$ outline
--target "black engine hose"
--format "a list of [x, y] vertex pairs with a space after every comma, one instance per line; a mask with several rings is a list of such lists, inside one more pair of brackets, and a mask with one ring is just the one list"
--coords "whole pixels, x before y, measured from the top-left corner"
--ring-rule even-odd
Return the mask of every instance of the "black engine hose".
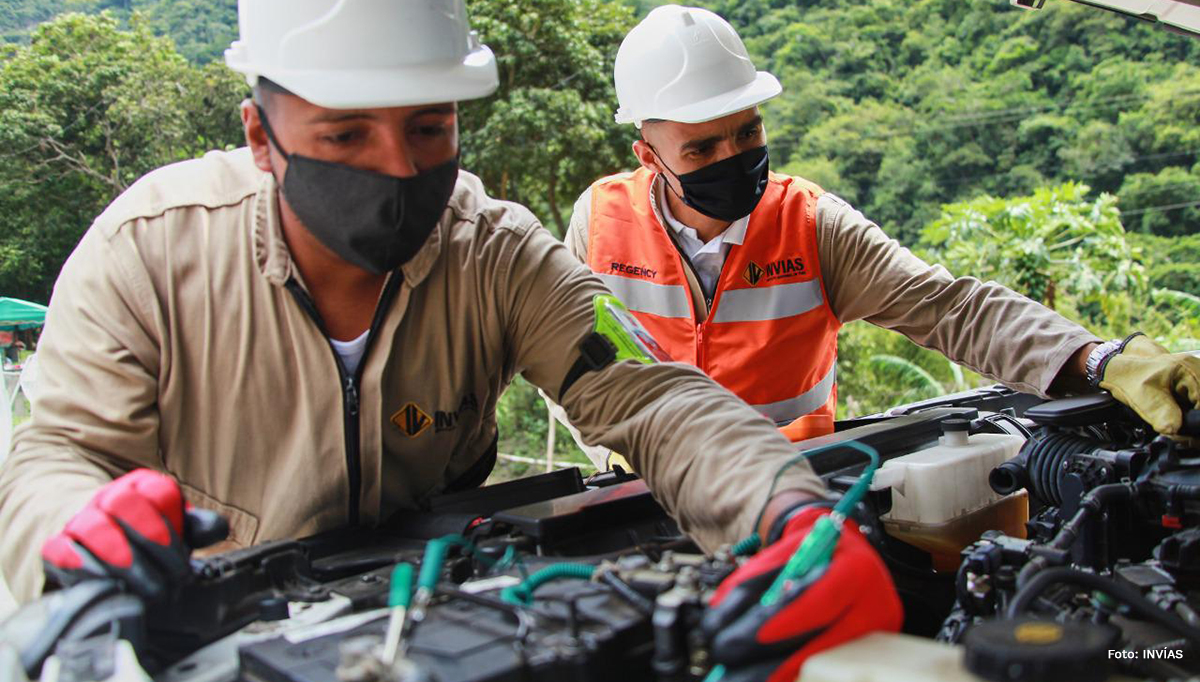
[[1077, 454], [1091, 452], [1103, 447], [1101, 442], [1065, 433], [1051, 433], [1032, 437], [1022, 449], [1018, 457], [995, 468], [988, 477], [990, 485], [998, 494], [1009, 494], [1021, 488], [1027, 488], [1037, 499], [1050, 506], [1062, 506], [1063, 496], [1060, 488], [1064, 461]]
[[1200, 647], [1200, 628], [1193, 627], [1177, 616], [1154, 605], [1134, 587], [1094, 574], [1067, 567], [1044, 569], [1017, 592], [1007, 611], [1007, 617], [1012, 619], [1022, 615], [1037, 598], [1049, 587], [1056, 584], [1074, 584], [1100, 591], [1129, 606], [1133, 613], [1147, 620], [1153, 621]]
[[1039, 489], [1035, 491], [1043, 500], [1056, 506], [1062, 506], [1064, 499], [1060, 486], [1062, 481], [1063, 463], [1071, 455], [1091, 451], [1099, 447], [1100, 443], [1066, 434], [1057, 434], [1046, 440], [1049, 449], [1041, 460], [1035, 485]]
[[655, 603], [640, 593], [628, 583], [611, 571], [605, 571], [600, 576], [600, 580], [610, 587], [628, 602], [635, 609], [646, 616], [652, 615], [655, 609]]
[[[1071, 519], [1063, 524], [1055, 536], [1047, 546], [1052, 549], [1062, 551], [1070, 549], [1088, 519], [1093, 515], [1100, 512], [1112, 501], [1130, 499], [1136, 491], [1132, 484], [1118, 483], [1099, 486], [1093, 489], [1082, 498], [1077, 511]], [[1046, 568], [1050, 562], [1043, 556], [1034, 556], [1020, 571], [1017, 578], [1018, 589], [1022, 589], [1035, 575]]]
[[1173, 497], [1177, 499], [1182, 499], [1195, 500], [1200, 499], [1200, 486], [1196, 485], [1173, 485], [1168, 488], [1168, 493]]
[[1133, 497], [1135, 490], [1132, 484], [1120, 483], [1098, 486], [1090, 491], [1081, 499], [1079, 507], [1076, 513], [1068, 522], [1064, 523], [1049, 545], [1056, 549], [1065, 550], [1071, 547], [1083, 526], [1091, 515], [1098, 513], [1113, 502], [1127, 500]]

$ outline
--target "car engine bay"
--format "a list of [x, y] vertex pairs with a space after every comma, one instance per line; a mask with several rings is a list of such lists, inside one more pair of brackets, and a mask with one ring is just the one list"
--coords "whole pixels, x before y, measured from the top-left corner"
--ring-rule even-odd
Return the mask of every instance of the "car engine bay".
[[[0, 623], [0, 678], [55, 682], [152, 677], [163, 682], [302, 682], [570, 680], [703, 680], [713, 668], [699, 622], [717, 585], [736, 568], [744, 548], [732, 547], [707, 557], [682, 534], [635, 475], [616, 470], [584, 478], [576, 468], [435, 498], [427, 510], [400, 513], [378, 528], [353, 528], [193, 559], [194, 579], [161, 603], [146, 604], [109, 581], [93, 581], [47, 594]], [[883, 463], [852, 518], [884, 559], [905, 607], [904, 633], [961, 648], [965, 667], [981, 678], [999, 680], [1104, 680], [1117, 673], [1140, 679], [1179, 679], [1200, 673], [1200, 452], [1152, 432], [1133, 413], [1106, 395], [1047, 401], [996, 386], [899, 407], [885, 414], [839, 422], [836, 433], [797, 444], [834, 495], [848, 491], [867, 464], [848, 442], [877, 450]], [[379, 654], [389, 627], [391, 576], [401, 562], [422, 568], [397, 662]], [[142, 677], [121, 677], [124, 646], [133, 650]]]

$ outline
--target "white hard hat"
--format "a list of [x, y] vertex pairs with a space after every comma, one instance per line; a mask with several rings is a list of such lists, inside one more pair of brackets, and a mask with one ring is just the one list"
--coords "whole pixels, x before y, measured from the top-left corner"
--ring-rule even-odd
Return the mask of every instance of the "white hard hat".
[[618, 51], [615, 64], [615, 86], [619, 104], [615, 122], [640, 124], [646, 119], [661, 119], [689, 123], [708, 121], [752, 107], [778, 95], [782, 89], [777, 79], [769, 73], [756, 71], [740, 38], [729, 23], [713, 12], [699, 8], [664, 5], [653, 10], [625, 38]]
[[315, 105], [331, 108], [360, 108], [402, 106], [474, 99], [486, 96], [497, 90], [498, 78], [495, 57], [469, 28], [464, 0], [239, 0], [240, 37], [225, 53], [226, 63], [253, 85], [263, 76]]

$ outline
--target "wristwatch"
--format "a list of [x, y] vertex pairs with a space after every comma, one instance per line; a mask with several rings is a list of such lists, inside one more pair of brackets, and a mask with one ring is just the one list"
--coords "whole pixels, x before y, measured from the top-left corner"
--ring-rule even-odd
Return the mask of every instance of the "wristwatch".
[[1122, 352], [1130, 341], [1137, 336], [1145, 335], [1141, 332], [1136, 332], [1123, 339], [1111, 340], [1100, 344], [1090, 352], [1085, 361], [1086, 380], [1092, 388], [1100, 389], [1099, 384], [1103, 377], [1107, 363], [1115, 356]]

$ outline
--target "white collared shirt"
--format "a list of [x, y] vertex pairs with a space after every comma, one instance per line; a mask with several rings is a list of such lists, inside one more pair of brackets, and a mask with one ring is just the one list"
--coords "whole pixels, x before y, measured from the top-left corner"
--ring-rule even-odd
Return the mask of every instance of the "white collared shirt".
[[680, 248], [693, 265], [706, 298], [712, 300], [724, 263], [733, 244], [741, 245], [744, 241], [748, 225], [749, 215], [733, 222], [721, 233], [706, 243], [701, 240], [696, 230], [682, 223], [672, 215], [665, 194], [671, 189], [663, 187], [663, 181], [660, 176], [657, 180], [660, 190], [657, 194], [661, 197], [660, 206], [661, 214], [665, 222], [676, 234]]

